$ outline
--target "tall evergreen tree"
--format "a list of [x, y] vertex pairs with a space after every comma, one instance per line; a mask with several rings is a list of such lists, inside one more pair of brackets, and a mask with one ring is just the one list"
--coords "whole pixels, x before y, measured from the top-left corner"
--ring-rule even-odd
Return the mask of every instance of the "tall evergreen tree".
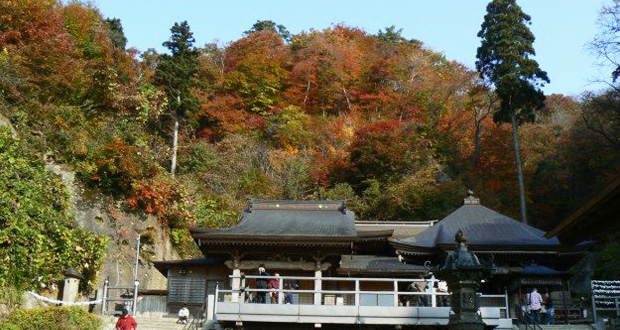
[[116, 48], [120, 50], [125, 51], [127, 42], [127, 38], [125, 37], [124, 33], [120, 19], [116, 18], [108, 18], [105, 20], [108, 26], [108, 32], [110, 39]]
[[273, 21], [269, 20], [258, 20], [252, 27], [250, 30], [244, 32], [245, 35], [260, 31], [269, 31], [273, 32], [277, 34], [286, 42], [290, 42], [292, 35], [285, 26], [281, 24], [277, 24]]
[[499, 123], [512, 123], [513, 136], [519, 187], [519, 193], [521, 220], [527, 224], [527, 215], [524, 182], [521, 162], [520, 145], [518, 135], [518, 125], [535, 120], [537, 111], [541, 110], [544, 106], [545, 96], [540, 88], [549, 80], [546, 72], [541, 70], [537, 62], [530, 57], [536, 55], [533, 45], [535, 38], [528, 26], [531, 20], [530, 16], [524, 13], [514, 0], [493, 0], [487, 6], [487, 12], [478, 35], [482, 40], [481, 45], [478, 49], [476, 67], [481, 77], [493, 83], [500, 102], [500, 107], [494, 113], [494, 122]]
[[174, 120], [173, 139], [173, 146], [171, 164], [171, 174], [174, 176], [176, 168], [176, 163], [178, 144], [179, 121], [198, 108], [199, 102], [198, 98], [193, 94], [193, 88], [198, 86], [198, 76], [200, 51], [194, 45], [195, 40], [188, 24], [187, 21], [180, 23], [175, 23], [171, 30], [172, 35], [169, 41], [162, 43], [170, 50], [171, 54], [161, 54], [155, 76], [155, 83], [163, 88], [168, 96], [171, 113]]

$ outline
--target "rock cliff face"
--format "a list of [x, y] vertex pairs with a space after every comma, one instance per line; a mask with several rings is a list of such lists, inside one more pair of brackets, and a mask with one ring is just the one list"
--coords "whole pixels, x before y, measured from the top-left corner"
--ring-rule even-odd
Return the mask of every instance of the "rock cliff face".
[[97, 190], [88, 187], [75, 178], [75, 172], [49, 161], [47, 167], [51, 171], [61, 176], [70, 193], [71, 211], [79, 226], [110, 237], [110, 243], [108, 247], [106, 259], [98, 277], [98, 282], [95, 286], [101, 291], [104, 278], [109, 277], [111, 286], [120, 286], [129, 287], [133, 286], [135, 258], [138, 234], [140, 237], [141, 246], [138, 270], [138, 275], [140, 282], [140, 289], [166, 289], [167, 284], [166, 278], [153, 267], [152, 261], [178, 259], [178, 255], [171, 246], [168, 229], [163, 228], [156, 217], [136, 212], [125, 211], [121, 202], [102, 194]]

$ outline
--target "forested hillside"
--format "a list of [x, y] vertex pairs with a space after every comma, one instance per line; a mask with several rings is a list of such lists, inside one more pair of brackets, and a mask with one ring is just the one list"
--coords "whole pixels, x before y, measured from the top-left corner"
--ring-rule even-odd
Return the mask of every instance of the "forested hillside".
[[[35, 164], [44, 160], [72, 167], [82, 182], [122, 202], [124, 210], [155, 215], [169, 229], [174, 243], [185, 256], [196, 252], [187, 229], [193, 226], [223, 227], [232, 225], [249, 198], [300, 199], [347, 199], [358, 219], [415, 221], [441, 218], [457, 207], [468, 189], [472, 189], [487, 206], [519, 219], [519, 204], [511, 127], [492, 121], [499, 102], [493, 90], [476, 72], [426, 47], [422, 41], [404, 39], [398, 29], [390, 26], [376, 34], [343, 24], [293, 35], [271, 21], [258, 22], [239, 39], [227, 45], [195, 45], [190, 25], [181, 21], [173, 27], [170, 40], [161, 40], [170, 52], [127, 49], [120, 20], [104, 17], [93, 5], [52, 0], [11, 0], [0, 2], [0, 123], [5, 120], [14, 130], [13, 139], [9, 130], [0, 131], [0, 228], [5, 229], [9, 213], [18, 222], [34, 215], [14, 211], [38, 206], [21, 204], [10, 183], [20, 182], [23, 161]], [[550, 95], [533, 123], [524, 123], [520, 128], [529, 222], [544, 229], [554, 225], [583, 204], [591, 194], [620, 172], [620, 145], [618, 141], [618, 90], [579, 96]], [[175, 126], [179, 128], [176, 170], [171, 172]], [[7, 256], [5, 236], [0, 235], [0, 257]], [[51, 207], [64, 210], [61, 197]], [[49, 199], [35, 199], [31, 203], [49, 204]], [[80, 230], [74, 239], [83, 240]], [[38, 172], [42, 165], [31, 165]]]

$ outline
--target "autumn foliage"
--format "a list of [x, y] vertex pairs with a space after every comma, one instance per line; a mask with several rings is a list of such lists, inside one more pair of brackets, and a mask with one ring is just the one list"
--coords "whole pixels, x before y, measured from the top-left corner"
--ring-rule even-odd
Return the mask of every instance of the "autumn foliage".
[[[459, 205], [466, 190], [471, 188], [482, 198], [483, 204], [516, 217], [518, 208], [510, 130], [492, 122], [492, 111], [498, 107], [493, 91], [468, 68], [426, 47], [421, 41], [405, 38], [394, 26], [376, 34], [343, 24], [287, 35], [276, 29], [252, 28], [239, 39], [227, 45], [208, 44], [197, 50], [198, 62], [192, 61], [192, 82], [184, 93], [193, 99], [180, 119], [178, 173], [173, 180], [169, 175], [174, 108], [177, 101], [160, 72], [171, 56], [150, 50], [125, 49], [120, 21], [105, 19], [94, 6], [77, 2], [63, 3], [53, 0], [12, 0], [0, 1], [0, 110], [37, 153], [74, 167], [83, 181], [125, 202], [126, 209], [153, 215], [174, 228], [178, 242], [187, 242], [187, 227], [197, 223], [210, 226], [231, 225], [231, 215], [245, 207], [248, 197], [313, 199], [322, 198], [347, 198], [360, 218], [383, 220], [425, 220], [442, 217]], [[590, 124], [615, 133], [603, 119], [608, 113], [592, 108], [604, 101], [593, 95], [590, 103], [559, 95], [550, 96], [542, 117], [521, 127], [525, 176], [533, 223], [546, 227], [562, 219], [618, 171], [618, 148], [590, 128], [582, 115], [591, 115]], [[586, 188], [583, 193], [575, 194], [575, 182]]]

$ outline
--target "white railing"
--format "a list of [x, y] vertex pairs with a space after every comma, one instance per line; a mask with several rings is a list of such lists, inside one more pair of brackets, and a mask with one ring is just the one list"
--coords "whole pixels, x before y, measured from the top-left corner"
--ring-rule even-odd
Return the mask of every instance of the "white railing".
[[[239, 277], [230, 276], [232, 283], [241, 283], [239, 288], [225, 289], [217, 288], [215, 302], [235, 302], [246, 304], [255, 302], [254, 298], [262, 292], [265, 296], [266, 303], [270, 303], [269, 294], [274, 293], [277, 298], [274, 303], [284, 304], [287, 295], [293, 298], [293, 304], [308, 305], [374, 306], [391, 307], [449, 307], [449, 293], [437, 291], [434, 284], [440, 281], [434, 278], [428, 279], [355, 278], [337, 277], [263, 276], [248, 275]], [[502, 316], [509, 319], [508, 298], [506, 293], [491, 295], [484, 294], [480, 295], [481, 306], [499, 308]], [[260, 289], [250, 287], [248, 281], [258, 279], [268, 280], [278, 279], [278, 288]], [[323, 289], [323, 287], [330, 287], [329, 283], [338, 283], [338, 287], [345, 289]], [[408, 290], [415, 284], [423, 291], [412, 291]], [[316, 289], [295, 289], [295, 284]]]

